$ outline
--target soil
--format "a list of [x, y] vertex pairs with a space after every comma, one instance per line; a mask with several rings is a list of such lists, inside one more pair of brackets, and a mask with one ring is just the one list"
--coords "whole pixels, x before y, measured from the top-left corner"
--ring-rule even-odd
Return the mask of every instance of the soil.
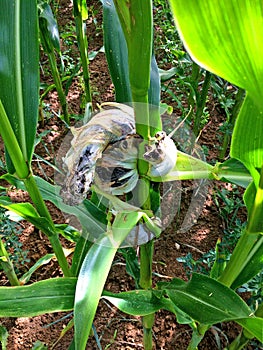
[[[179, 277], [187, 281], [188, 277], [182, 263], [175, 260], [190, 253], [196, 259], [215, 247], [217, 239], [223, 235], [223, 221], [213, 200], [213, 194], [216, 187], [228, 186], [213, 182], [204, 185], [206, 190], [202, 198], [200, 215], [194, 215], [191, 222], [184, 220], [192, 199], [194, 190], [198, 183], [188, 181], [181, 184], [181, 200], [180, 211], [155, 243], [153, 270], [154, 274], [153, 283], [162, 280], [169, 280], [174, 277]], [[41, 341], [50, 349], [59, 337], [61, 332], [72, 318], [71, 314], [57, 313], [28, 318], [2, 318], [0, 321], [9, 331], [8, 350], [21, 350], [32, 349], [33, 345], [37, 340]], [[101, 301], [98, 308], [94, 324], [103, 349], [116, 349], [120, 350], [143, 349], [141, 321], [139, 317], [132, 317], [124, 314], [108, 303]], [[60, 110], [59, 100], [56, 92], [52, 90], [45, 98], [44, 121], [40, 121], [38, 132], [50, 129], [50, 132], [36, 148], [36, 153], [47, 161], [52, 161], [67, 131], [65, 125], [57, 116]], [[154, 346], [156, 350], [187, 349], [191, 336], [191, 331], [190, 327], [178, 324], [174, 315], [165, 311], [159, 311], [156, 315], [153, 329], [154, 337]], [[93, 107], [106, 101], [114, 101], [114, 90], [107, 67], [104, 53], [99, 53], [90, 63], [90, 74], [93, 93]], [[23, 233], [20, 239], [23, 244], [23, 249], [28, 251], [29, 262], [22, 267], [23, 272], [29, 269], [39, 258], [53, 251], [47, 238], [31, 224], [23, 221]], [[199, 144], [207, 147], [208, 153], [207, 157], [208, 161], [213, 161], [217, 158], [219, 151], [219, 128], [224, 120], [224, 115], [214, 102], [210, 102], [209, 107], [210, 119], [199, 139]], [[201, 343], [199, 349], [204, 350], [218, 349], [218, 340], [222, 349], [238, 335], [239, 327], [233, 323], [217, 324], [208, 331]], [[117, 255], [104, 289], [116, 292], [130, 290], [135, 288], [133, 280], [126, 272], [122, 255]], [[100, 1], [93, 0], [93, 14], [96, 14], [96, 20], [89, 19], [87, 23], [87, 32], [90, 52], [99, 50], [103, 44], [103, 40], [101, 28], [102, 18]], [[76, 115], [83, 114], [81, 102], [83, 92], [79, 77], [75, 77], [68, 93], [69, 112]], [[33, 274], [29, 283], [63, 275], [54, 259], [49, 264], [43, 266]], [[72, 5], [70, 0], [61, 0], [57, 16], [60, 28], [65, 27], [72, 21]], [[33, 164], [34, 174], [53, 180], [53, 170], [35, 157]], [[23, 202], [30, 201], [27, 193], [10, 187], [8, 193], [14, 202]], [[68, 348], [72, 340], [73, 330], [70, 330], [53, 349], [64, 350]], [[56, 223], [63, 223], [65, 218], [61, 212], [49, 202], [48, 204], [52, 217]], [[53, 83], [50, 73], [42, 70], [41, 78], [42, 82]], [[98, 348], [95, 339], [91, 336], [86, 349], [92, 350]], [[2, 272], [1, 277], [1, 286], [9, 285], [7, 280]], [[71, 48], [74, 54], [79, 55], [75, 41]], [[45, 68], [46, 56], [42, 53], [41, 59]], [[73, 245], [64, 240], [62, 244], [69, 248]], [[62, 50], [67, 48], [62, 41]], [[4, 152], [2, 143], [0, 151]], [[8, 186], [7, 182], [0, 185]], [[253, 349], [250, 345], [247, 349]]]

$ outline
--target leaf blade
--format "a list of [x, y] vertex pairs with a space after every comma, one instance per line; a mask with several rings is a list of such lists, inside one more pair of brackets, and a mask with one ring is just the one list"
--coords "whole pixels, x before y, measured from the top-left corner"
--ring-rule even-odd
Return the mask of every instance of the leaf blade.
[[[38, 67], [38, 34], [37, 11], [36, 1], [32, 0], [26, 1], [13, 1], [5, 0], [1, 3], [2, 9], [0, 16], [0, 22], [1, 28], [4, 28], [5, 34], [0, 37], [0, 44], [1, 48], [0, 59], [0, 96], [16, 136], [25, 159], [30, 163], [32, 156], [38, 116], [38, 88], [39, 84]], [[9, 162], [10, 169], [14, 169], [13, 168]], [[24, 38], [30, 38], [30, 40], [24, 40]]]
[[37, 282], [27, 286], [11, 287], [0, 287], [0, 317], [31, 317], [47, 313], [63, 311], [68, 311], [73, 309], [74, 297], [76, 282], [76, 278], [55, 278]]

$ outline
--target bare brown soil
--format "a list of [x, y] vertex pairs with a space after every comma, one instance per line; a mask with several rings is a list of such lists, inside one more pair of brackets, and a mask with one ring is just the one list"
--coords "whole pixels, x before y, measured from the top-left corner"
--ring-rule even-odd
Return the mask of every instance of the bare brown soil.
[[[187, 230], [179, 230], [189, 205], [194, 185], [190, 181], [182, 184], [181, 193], [182, 197], [180, 212], [161, 236], [155, 243], [154, 262], [153, 267], [154, 273], [164, 277], [154, 277], [154, 284], [160, 280], [168, 280], [174, 277], [187, 278], [184, 268], [176, 259], [191, 252], [195, 259], [214, 247], [217, 240], [223, 233], [223, 226], [221, 218], [212, 196], [216, 183], [210, 183], [201, 214], [198, 218], [196, 223]], [[97, 313], [95, 324], [96, 330], [101, 340], [102, 348], [106, 349], [107, 344], [112, 344], [107, 348], [120, 350], [143, 349], [142, 340], [142, 328], [140, 318], [125, 315], [108, 303], [101, 301]], [[0, 319], [1, 324], [7, 328], [9, 333], [8, 350], [21, 350], [32, 349], [34, 342], [40, 340], [50, 348], [72, 317], [61, 319], [65, 314], [60, 313], [29, 318], [18, 318]], [[156, 350], [186, 350], [191, 337], [191, 331], [190, 327], [178, 324], [174, 315], [165, 311], [161, 311], [156, 314], [156, 320], [153, 328], [154, 336], [154, 345]], [[39, 126], [39, 132], [47, 129], [52, 131], [43, 139], [50, 153], [49, 155], [41, 142], [35, 152], [50, 162], [60, 145], [67, 130], [62, 122], [56, 117], [54, 112], [59, 113], [59, 103], [56, 91], [51, 91], [44, 102], [49, 105], [50, 117], [45, 119]], [[114, 92], [113, 88], [103, 53], [99, 53], [90, 64], [91, 83], [93, 91], [94, 105], [107, 101], [114, 101]], [[52, 251], [48, 239], [30, 224], [24, 221], [24, 231], [21, 237], [24, 249], [29, 251], [30, 262], [22, 269], [27, 270], [42, 256]], [[224, 117], [212, 103], [210, 113], [210, 120], [201, 135], [199, 143], [208, 147], [208, 160], [216, 159], [218, 152], [218, 141], [219, 127]], [[200, 346], [200, 350], [218, 349], [216, 339], [220, 337], [222, 349], [227, 345], [226, 338], [230, 342], [238, 335], [239, 327], [233, 323], [220, 324], [208, 331]], [[122, 257], [117, 256], [107, 281], [105, 289], [116, 292], [134, 289], [134, 281], [127, 275]], [[102, 32], [98, 27], [101, 23], [101, 12], [95, 15], [98, 22], [97, 27], [91, 19], [87, 22], [87, 33], [90, 51], [99, 50], [103, 44]], [[70, 113], [77, 114], [83, 113], [80, 103], [82, 92], [82, 87], [77, 77], [71, 86], [68, 96]], [[38, 270], [31, 278], [30, 283], [37, 281], [62, 275], [56, 261], [52, 261]], [[69, 0], [61, 0], [58, 15], [59, 27], [65, 27], [72, 19], [72, 6]], [[9, 194], [14, 202], [29, 201], [28, 195], [20, 190], [10, 189]], [[64, 350], [68, 348], [73, 336], [73, 329], [53, 348]], [[56, 223], [64, 223], [64, 217], [61, 212], [52, 205], [48, 204], [53, 218]], [[94, 337], [90, 337], [87, 349], [91, 350], [98, 349]], [[41, 164], [46, 176], [53, 179], [53, 170], [45, 165]], [[34, 173], [43, 177], [43, 172], [35, 160], [34, 165]], [[40, 77], [46, 82], [52, 82], [51, 76], [47, 72]], [[94, 11], [100, 10], [100, 2], [93, 0], [93, 7]], [[1, 286], [9, 285], [3, 273], [1, 273]], [[77, 45], [72, 48], [77, 55]], [[63, 245], [72, 246], [63, 241]], [[47, 58], [43, 55], [43, 61]], [[51, 324], [59, 320], [57, 324]], [[1, 154], [3, 149], [1, 144]]]

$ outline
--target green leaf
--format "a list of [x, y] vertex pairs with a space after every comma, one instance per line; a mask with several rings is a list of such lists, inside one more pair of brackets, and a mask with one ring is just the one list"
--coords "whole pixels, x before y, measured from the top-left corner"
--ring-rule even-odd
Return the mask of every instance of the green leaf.
[[261, 168], [263, 161], [263, 104], [256, 100], [255, 97], [248, 93], [243, 103], [239, 114], [235, 124], [232, 138], [231, 147], [231, 157], [236, 158], [243, 162], [245, 165], [252, 166], [255, 168]]
[[112, 225], [111, 229], [95, 242], [88, 251], [80, 270], [76, 290], [74, 311], [75, 309], [75, 346], [77, 350], [84, 350], [91, 330], [92, 324], [101, 295], [113, 260], [117, 250], [132, 228], [142, 216], [142, 213], [133, 212], [126, 214], [117, 214]]
[[62, 52], [61, 51], [60, 46], [60, 40], [57, 22], [54, 16], [51, 8], [49, 4], [40, 0], [38, 5], [39, 13], [39, 25], [41, 37], [41, 41], [45, 52], [51, 52], [55, 48], [58, 53]]
[[[150, 135], [150, 125], [148, 105], [148, 93], [150, 85], [150, 71], [152, 51], [153, 28], [152, 17], [152, 1], [150, 0], [141, 1], [131, 0], [128, 3], [123, 0], [114, 0], [114, 2], [126, 41], [128, 52], [128, 65], [130, 86], [132, 94], [132, 100], [134, 103], [134, 112], [135, 116], [136, 132], [146, 140], [147, 140]], [[139, 172], [142, 173], [144, 172], [143, 166], [139, 164]]]
[[235, 321], [238, 323], [253, 335], [261, 342], [263, 343], [263, 318], [255, 317], [251, 317], [249, 318], [239, 319]]
[[[150, 81], [150, 66], [152, 51], [152, 4], [150, 0], [138, 1], [131, 0], [128, 5], [124, 0], [115, 0], [115, 4], [124, 33], [126, 40], [128, 49], [129, 73], [130, 83], [132, 92], [136, 95], [147, 95]], [[133, 101], [140, 102], [136, 100]]]
[[[80, 221], [83, 227], [92, 227], [92, 237], [98, 237], [104, 232], [106, 227], [103, 223], [104, 223], [105, 213], [97, 208], [89, 201], [85, 201], [85, 204], [78, 205], [73, 207], [65, 204], [59, 194], [60, 190], [59, 186], [52, 185], [43, 179], [39, 177], [35, 177], [36, 182], [39, 189], [44, 200], [49, 200], [56, 206], [64, 212], [70, 214], [75, 215]], [[22, 181], [19, 180], [15, 177], [9, 174], [5, 174], [0, 178], [4, 179], [15, 186], [15, 187], [20, 189], [25, 190], [25, 187]], [[96, 219], [93, 215], [96, 211], [98, 219]]]
[[151, 290], [136, 290], [132, 291], [126, 292], [116, 294], [108, 292], [103, 292], [103, 298], [109, 301], [121, 311], [130, 315], [139, 316], [143, 316], [151, 314], [156, 312], [164, 307], [165, 303], [165, 298], [163, 303], [161, 299], [156, 298]]
[[44, 265], [49, 263], [53, 257], [54, 258], [55, 258], [55, 254], [46, 254], [46, 255], [40, 258], [20, 279], [19, 277], [19, 281], [21, 284], [22, 285], [26, 284], [30, 279], [33, 273], [39, 268]]
[[125, 260], [125, 264], [127, 273], [133, 278], [135, 282], [136, 288], [139, 288], [140, 270], [138, 259], [138, 257], [136, 251], [133, 247], [128, 247], [120, 249], [119, 250], [119, 251], [123, 256]]
[[232, 158], [231, 158], [218, 165], [216, 175], [220, 180], [230, 182], [236, 184], [245, 188], [247, 188], [252, 181], [252, 178], [249, 171], [247, 169], [239, 160]]
[[252, 311], [250, 309], [245, 303], [234, 291], [213, 279], [203, 275], [194, 273], [191, 280], [187, 283], [176, 280], [165, 286], [164, 287], [167, 294], [174, 304], [193, 319], [203, 324], [213, 324], [219, 322], [230, 320], [235, 320], [248, 317]]
[[123, 103], [131, 102], [132, 99], [129, 80], [128, 59], [127, 44], [123, 32], [115, 7], [113, 0], [103, 0], [103, 26], [104, 42], [105, 52], [111, 77], [115, 88], [115, 98], [116, 102]]
[[80, 236], [80, 232], [76, 230], [77, 229], [67, 224], [55, 224], [56, 231], [60, 234], [65, 238], [71, 242], [78, 242]]
[[[7, 164], [6, 168], [8, 168], [9, 172], [15, 172], [16, 170], [16, 175], [20, 178], [26, 178], [29, 174], [29, 168], [21, 149], [16, 136], [7, 115], [1, 100], [0, 98], [0, 133], [5, 145], [5, 148], [8, 149], [9, 153], [6, 153], [6, 160]], [[10, 159], [11, 158], [13, 165], [11, 164]]]
[[248, 0], [241, 1], [237, 0], [231, 0], [220, 2], [216, 2], [213, 0], [189, 0], [186, 7], [184, 0], [170, 0], [171, 5], [177, 28], [183, 40], [187, 50], [198, 64], [215, 74], [220, 76], [234, 84], [247, 90], [253, 96], [255, 101], [262, 103], [263, 88], [261, 83], [263, 78], [262, 63], [263, 46], [258, 44], [262, 42], [263, 34], [263, 5], [261, 1], [252, 2]]
[[178, 73], [178, 69], [177, 67], [173, 67], [168, 70], [164, 70], [159, 68], [159, 71], [161, 82], [164, 82], [171, 79], [172, 78]]
[[113, 260], [117, 250], [114, 248], [109, 246], [109, 238], [105, 236], [96, 244], [91, 247], [88, 252], [80, 270], [76, 289], [75, 302], [74, 311], [75, 309], [75, 345], [77, 350], [85, 349], [87, 340], [88, 338], [101, 294]]
[[257, 44], [263, 40], [263, 4], [259, 1], [253, 3], [249, 0], [240, 1], [234, 0], [216, 3], [212, 0], [202, 1], [203, 0], [189, 1], [188, 6], [181, 0], [170, 0], [177, 27], [188, 51], [196, 62], [206, 69], [220, 76], [247, 91], [247, 95], [241, 109], [234, 127], [231, 149], [231, 156], [240, 160], [247, 166], [261, 167], [263, 163], [263, 109], [262, 98], [263, 90], [262, 83], [263, 75], [261, 58], [263, 53], [263, 46]]
[[[17, 139], [25, 160], [30, 163], [33, 153], [37, 122], [38, 122], [38, 103], [39, 81], [38, 65], [39, 59], [38, 52], [39, 48], [38, 37], [38, 24], [37, 5], [35, 0], [22, 1], [16, 0], [4, 0], [1, 2], [0, 25], [3, 35], [0, 36], [0, 45], [1, 49], [0, 56], [0, 97]], [[10, 171], [15, 172], [9, 161], [8, 166]], [[9, 144], [5, 146], [10, 149], [13, 146]]]
[[248, 212], [248, 215], [251, 215], [251, 211], [253, 206], [256, 194], [256, 187], [254, 182], [252, 182], [247, 188], [245, 192], [243, 197], [244, 201], [245, 204]]
[[243, 265], [243, 267], [239, 274], [236, 278], [231, 285], [231, 289], [235, 289], [247, 282], [263, 270], [263, 236], [259, 236], [258, 240], [255, 243], [249, 254], [246, 259]]
[[164, 297], [162, 292], [154, 290], [133, 290], [135, 291], [123, 292], [117, 294], [106, 291], [104, 291], [102, 297], [109, 301], [121, 311], [130, 315], [139, 316], [143, 316], [151, 314], [156, 312], [161, 309], [165, 309], [175, 314], [179, 323], [184, 324], [190, 324], [194, 321], [191, 319], [171, 302], [170, 300]]
[[32, 317], [47, 313], [64, 311], [68, 311], [73, 309], [76, 280], [75, 278], [55, 278], [34, 283], [28, 286], [10, 287], [0, 287], [0, 317]]
[[[112, 80], [115, 88], [116, 100], [117, 102], [126, 103], [132, 101], [132, 97], [130, 85], [128, 64], [128, 51], [125, 37], [113, 0], [108, 1], [104, 0], [103, 3], [103, 11], [104, 39], [105, 51]], [[150, 125], [152, 129], [151, 135], [154, 135], [156, 132], [161, 130], [161, 123], [159, 114], [160, 94], [160, 81], [159, 72], [154, 55], [152, 55], [151, 60], [150, 81], [150, 85], [148, 93], [150, 108]], [[138, 77], [141, 73], [132, 72]], [[136, 69], [141, 69], [138, 65]]]
[[11, 203], [5, 199], [7, 198], [5, 197], [0, 197], [0, 206], [4, 207], [5, 208], [14, 212], [26, 220], [30, 222], [40, 230], [42, 230], [48, 235], [52, 236], [54, 233], [54, 231], [48, 219], [43, 217], [40, 217], [33, 206], [29, 203]]

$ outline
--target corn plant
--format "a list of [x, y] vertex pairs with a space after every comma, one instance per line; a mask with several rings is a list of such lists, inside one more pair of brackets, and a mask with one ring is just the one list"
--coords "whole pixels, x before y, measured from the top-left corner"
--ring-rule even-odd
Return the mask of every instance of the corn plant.
[[[257, 274], [262, 268], [262, 169], [262, 133], [260, 45], [254, 45], [263, 37], [262, 26], [246, 31], [243, 28], [255, 28], [263, 22], [261, 2], [245, 1], [242, 7], [234, 0], [216, 5], [210, 0], [190, 1], [187, 9], [182, 0], [171, 1], [171, 7], [180, 33], [189, 52], [198, 63], [208, 70], [247, 90], [247, 95], [235, 125], [231, 148], [231, 159], [214, 167], [185, 153], [178, 151], [169, 136], [163, 133], [159, 108], [160, 84], [156, 62], [153, 55], [152, 0], [130, 0], [129, 7], [123, 0], [104, 1], [104, 29], [106, 53], [119, 104], [98, 114], [86, 125], [74, 131], [72, 146], [65, 159], [68, 171], [65, 183], [66, 197], [62, 198], [63, 189], [32, 175], [31, 162], [37, 122], [38, 98], [38, 33], [36, 1], [4, 0], [0, 23], [6, 34], [0, 37], [1, 56], [0, 73], [0, 132], [5, 144], [8, 173], [2, 177], [19, 188], [27, 189], [35, 206], [28, 203], [13, 204], [5, 197], [0, 198], [1, 206], [16, 212], [47, 234], [65, 277], [46, 280], [24, 286], [21, 280], [15, 280], [16, 287], [0, 287], [0, 316], [10, 317], [32, 316], [50, 312], [74, 310], [75, 335], [71, 347], [80, 350], [85, 349], [100, 298], [105, 298], [127, 314], [142, 316], [144, 331], [144, 349], [152, 349], [152, 337], [151, 333], [155, 311], [165, 309], [175, 314], [179, 323], [189, 324], [194, 333], [188, 349], [196, 349], [209, 326], [216, 323], [233, 320], [240, 324], [244, 330], [237, 340], [231, 345], [231, 349], [240, 349], [252, 336], [262, 341], [263, 317], [261, 304], [254, 314], [234, 290]], [[248, 224], [235, 248], [230, 261], [223, 271], [216, 260], [210, 277], [194, 273], [189, 283], [175, 277], [170, 283], [159, 282], [156, 288], [152, 288], [152, 273], [153, 237], [159, 236], [162, 230], [159, 224], [160, 197], [158, 184], [162, 182], [204, 178], [235, 182], [247, 186], [245, 201], [249, 211]], [[140, 245], [140, 289], [116, 294], [103, 290], [115, 254], [132, 230], [146, 227], [151, 240]], [[53, 224], [44, 200], [50, 200], [64, 211], [77, 216], [82, 224], [82, 235], [76, 234], [76, 244], [71, 268], [67, 262], [57, 236], [66, 229]], [[132, 203], [119, 199], [118, 186], [122, 188], [123, 177], [114, 176], [115, 183], [103, 181], [106, 159], [113, 159], [119, 165], [123, 158], [117, 159], [112, 156], [121, 149], [135, 153], [135, 161], [130, 169], [137, 180], [120, 193], [128, 196], [132, 190], [135, 198]], [[106, 127], [116, 117], [114, 127], [92, 131], [96, 120], [103, 117], [102, 127]], [[150, 157], [152, 151], [160, 151], [164, 158], [156, 160]], [[108, 31], [118, 34], [119, 45], [113, 52], [115, 36]], [[86, 194], [91, 188], [92, 193], [88, 200]], [[229, 32], [233, 33], [234, 40], [229, 40]], [[127, 161], [121, 164], [122, 168], [129, 165]], [[124, 102], [131, 103], [132, 107], [125, 106]], [[94, 244], [88, 239], [94, 237]], [[117, 134], [112, 133], [117, 127]], [[24, 37], [30, 38], [26, 43]]]

